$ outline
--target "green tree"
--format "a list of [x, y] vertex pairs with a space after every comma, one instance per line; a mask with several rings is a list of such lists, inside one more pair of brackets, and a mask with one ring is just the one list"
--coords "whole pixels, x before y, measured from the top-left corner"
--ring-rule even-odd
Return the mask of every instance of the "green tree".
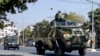
[[26, 28], [24, 31], [25, 36], [27, 40], [32, 39], [32, 37], [30, 37], [31, 32], [30, 29]]
[[84, 16], [76, 14], [77, 13], [71, 12], [68, 14], [67, 13], [67, 17], [66, 20], [70, 20], [78, 23], [84, 23], [85, 21], [85, 20]]
[[94, 15], [94, 19], [93, 17], [94, 21], [94, 25], [93, 25], [95, 29], [94, 29], [96, 33], [96, 38], [97, 42], [96, 40], [97, 44], [98, 42], [97, 47], [100, 48], [100, 43], [99, 45], [100, 41], [100, 8], [95, 9], [97, 10], [91, 11], [89, 12], [88, 15], [89, 16], [91, 25], [90, 24], [90, 29], [92, 32], [92, 11]]
[[84, 22], [82, 26], [83, 29], [85, 30], [89, 29], [91, 24], [90, 21], [86, 21], [88, 22]]
[[[33, 2], [33, 3], [37, 1], [38, 0], [0, 0], [0, 19], [4, 19], [7, 20], [7, 16], [6, 18], [7, 14], [7, 13], [16, 14], [17, 12], [20, 13], [21, 13], [29, 8], [27, 8], [27, 3], [29, 3]], [[1, 26], [0, 28], [3, 28], [4, 26], [3, 27], [1, 21], [0, 23], [0, 27]]]
[[[99, 31], [100, 32], [100, 8], [97, 8], [96, 10], [93, 11], [94, 14], [94, 18], [93, 19], [94, 19], [94, 26], [97, 33]], [[90, 22], [92, 24], [92, 11], [89, 12], [88, 15], [90, 19]], [[90, 27], [90, 30], [92, 30], [92, 28]], [[91, 26], [91, 25], [90, 25]]]
[[29, 28], [26, 28], [20, 32], [20, 43], [23, 44], [23, 38], [24, 36], [24, 41], [29, 41], [27, 40], [34, 39], [30, 36], [32, 32], [32, 30], [31, 32]]
[[33, 38], [42, 37], [47, 37], [48, 35], [49, 22], [45, 20], [41, 21], [43, 22], [39, 22], [34, 25], [34, 27], [33, 31], [31, 35], [35, 37]]

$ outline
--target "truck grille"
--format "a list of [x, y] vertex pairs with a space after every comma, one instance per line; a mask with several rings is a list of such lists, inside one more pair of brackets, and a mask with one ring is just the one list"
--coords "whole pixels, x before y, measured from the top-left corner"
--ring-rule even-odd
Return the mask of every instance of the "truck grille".
[[81, 44], [82, 41], [81, 40], [80, 36], [73, 36], [72, 39], [72, 44]]

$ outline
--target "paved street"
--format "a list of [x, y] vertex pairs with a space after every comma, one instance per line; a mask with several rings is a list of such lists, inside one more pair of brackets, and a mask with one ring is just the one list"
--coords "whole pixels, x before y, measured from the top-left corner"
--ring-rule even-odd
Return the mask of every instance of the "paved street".
[[27, 47], [20, 47], [20, 50], [15, 50], [11, 49], [9, 50], [5, 50], [4, 51], [3, 46], [0, 46], [0, 56], [42, 56], [40, 55], [36, 55], [35, 48]]
[[[4, 47], [0, 46], [0, 56], [42, 56], [44, 55], [37, 55], [36, 52], [35, 48], [33, 47], [20, 47], [20, 50], [12, 50], [14, 49], [8, 50], [3, 50], [3, 48]], [[93, 52], [89, 51], [87, 51], [86, 56], [100, 56], [100, 51]], [[64, 56], [79, 56], [78, 52], [76, 51], [71, 52], [73, 53], [68, 53], [66, 52]], [[46, 51], [46, 52], [45, 56], [55, 56], [53, 51]]]

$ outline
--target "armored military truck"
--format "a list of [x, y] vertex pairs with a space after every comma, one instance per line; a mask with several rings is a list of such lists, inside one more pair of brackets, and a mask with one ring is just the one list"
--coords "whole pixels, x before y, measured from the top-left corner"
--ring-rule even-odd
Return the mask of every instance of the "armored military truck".
[[37, 37], [36, 40], [35, 45], [37, 53], [38, 54], [43, 54], [41, 55], [45, 54], [45, 51], [48, 50], [54, 51], [56, 56], [60, 56], [64, 54], [64, 52], [72, 52], [74, 50], [78, 50], [78, 51], [81, 56], [85, 56], [86, 50], [87, 37], [86, 36], [83, 31], [81, 27], [79, 26], [74, 22], [70, 21], [66, 21], [61, 19], [62, 20], [53, 20], [50, 24], [51, 26], [49, 30], [46, 30], [49, 32], [47, 37], [43, 38], [45, 37]]

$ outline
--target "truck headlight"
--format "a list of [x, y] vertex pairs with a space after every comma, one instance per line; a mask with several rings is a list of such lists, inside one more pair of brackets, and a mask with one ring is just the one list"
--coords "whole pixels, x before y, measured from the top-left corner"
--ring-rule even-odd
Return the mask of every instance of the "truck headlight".
[[64, 34], [63, 37], [67, 39], [73, 37], [69, 34]]
[[13, 43], [8, 43], [9, 45]]
[[14, 44], [16, 43], [11, 43]]

